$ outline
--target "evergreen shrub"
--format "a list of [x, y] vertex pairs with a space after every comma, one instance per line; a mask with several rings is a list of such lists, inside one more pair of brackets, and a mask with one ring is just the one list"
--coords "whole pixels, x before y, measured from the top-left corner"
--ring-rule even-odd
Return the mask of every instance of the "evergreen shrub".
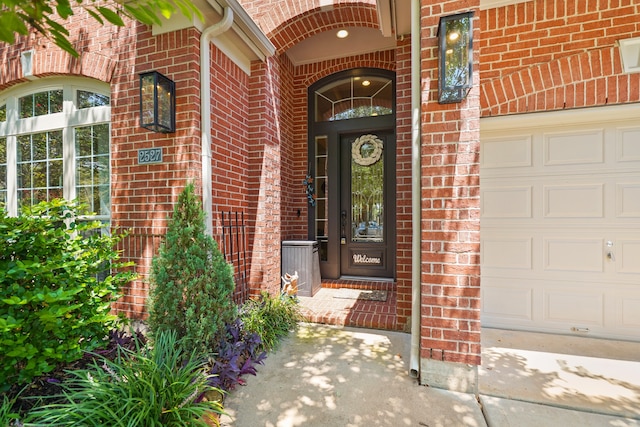
[[205, 354], [210, 353], [220, 335], [224, 333], [225, 325], [232, 322], [237, 312], [232, 300], [234, 285], [232, 267], [226, 262], [215, 241], [205, 231], [204, 214], [193, 184], [189, 183], [180, 195], [169, 223], [165, 239], [152, 263], [150, 278], [151, 282], [148, 327], [153, 336], [162, 331], [175, 330], [179, 337], [183, 337], [188, 351], [195, 350]]

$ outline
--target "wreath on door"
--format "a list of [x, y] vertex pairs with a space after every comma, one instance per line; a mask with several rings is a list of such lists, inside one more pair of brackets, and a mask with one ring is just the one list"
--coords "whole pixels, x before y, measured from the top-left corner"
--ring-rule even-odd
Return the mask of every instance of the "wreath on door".
[[358, 165], [365, 166], [369, 166], [375, 164], [381, 157], [383, 149], [383, 141], [379, 139], [376, 135], [371, 134], [367, 134], [356, 138], [352, 145], [352, 158]]

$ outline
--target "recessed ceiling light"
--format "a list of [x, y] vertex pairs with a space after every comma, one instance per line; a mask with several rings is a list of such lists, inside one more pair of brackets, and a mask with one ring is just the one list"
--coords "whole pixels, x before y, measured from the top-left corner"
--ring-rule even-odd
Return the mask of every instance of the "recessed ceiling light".
[[460, 37], [460, 33], [456, 31], [450, 33], [448, 37], [450, 41], [455, 41]]
[[344, 29], [337, 31], [336, 36], [339, 38], [346, 38], [349, 34], [350, 33], [346, 30]]
[[368, 80], [364, 80], [362, 83], [363, 86], [368, 86], [370, 85], [370, 81]]

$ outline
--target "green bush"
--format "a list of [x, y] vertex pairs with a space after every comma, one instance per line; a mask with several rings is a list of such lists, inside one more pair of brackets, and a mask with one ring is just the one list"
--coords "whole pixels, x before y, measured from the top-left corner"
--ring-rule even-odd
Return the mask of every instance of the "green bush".
[[222, 391], [206, 384], [209, 378], [204, 372], [204, 364], [192, 354], [185, 353], [182, 343], [177, 339], [175, 332], [161, 333], [157, 335], [152, 347], [147, 346], [136, 352], [121, 350], [118, 358], [114, 362], [102, 357], [91, 369], [71, 371], [72, 378], [63, 384], [64, 396], [56, 396], [55, 399], [63, 399], [62, 403], [54, 403], [38, 407], [29, 414], [24, 426], [111, 426], [151, 427], [156, 426], [208, 426], [202, 417], [223, 413], [219, 401], [202, 399], [203, 395], [213, 394], [219, 396]]
[[257, 334], [261, 339], [262, 348], [267, 351], [274, 350], [278, 345], [281, 339], [287, 336], [291, 330], [294, 330], [303, 318], [300, 312], [297, 300], [293, 297], [283, 294], [277, 296], [273, 296], [263, 291], [259, 299], [248, 300], [242, 307], [240, 311], [240, 316], [246, 331]]
[[193, 184], [188, 184], [180, 195], [169, 223], [165, 240], [159, 250], [158, 256], [153, 259], [150, 277], [151, 282], [148, 326], [153, 336], [162, 331], [175, 330], [180, 337], [184, 337], [186, 349], [207, 353], [215, 346], [215, 341], [219, 334], [224, 333], [225, 324], [229, 323], [236, 317], [236, 310], [232, 300], [234, 285], [232, 268], [225, 260], [212, 237], [205, 233], [204, 216], [199, 199], [195, 193]]
[[133, 279], [135, 274], [124, 271], [110, 275], [110, 268], [118, 268], [126, 266], [115, 262], [120, 258], [114, 248], [121, 236], [114, 237], [97, 232], [102, 226], [101, 222], [77, 220], [87, 212], [73, 202], [55, 200], [26, 209], [19, 217], [10, 217], [0, 209], [0, 305], [0, 391], [7, 390], [11, 384], [27, 383], [34, 377], [53, 370], [56, 364], [78, 360], [85, 353], [101, 346], [118, 319], [110, 313], [110, 304], [117, 299], [121, 286]]

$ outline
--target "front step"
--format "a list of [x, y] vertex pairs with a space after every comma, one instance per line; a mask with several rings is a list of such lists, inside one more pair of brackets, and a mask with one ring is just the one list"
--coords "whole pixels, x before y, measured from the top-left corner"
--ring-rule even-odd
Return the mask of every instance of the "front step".
[[342, 288], [368, 290], [383, 290], [390, 291], [395, 290], [396, 283], [391, 279], [360, 278], [341, 278], [339, 279], [322, 279], [321, 287], [325, 288], [336, 289]]
[[[298, 297], [302, 313], [308, 322], [342, 326], [389, 330], [397, 330], [397, 323], [396, 310], [397, 296], [394, 282], [368, 279], [364, 280], [349, 279], [331, 280], [323, 279], [322, 288], [312, 297]], [[384, 290], [388, 292], [386, 301], [370, 301], [366, 300], [335, 298], [341, 288], [368, 290]]]

